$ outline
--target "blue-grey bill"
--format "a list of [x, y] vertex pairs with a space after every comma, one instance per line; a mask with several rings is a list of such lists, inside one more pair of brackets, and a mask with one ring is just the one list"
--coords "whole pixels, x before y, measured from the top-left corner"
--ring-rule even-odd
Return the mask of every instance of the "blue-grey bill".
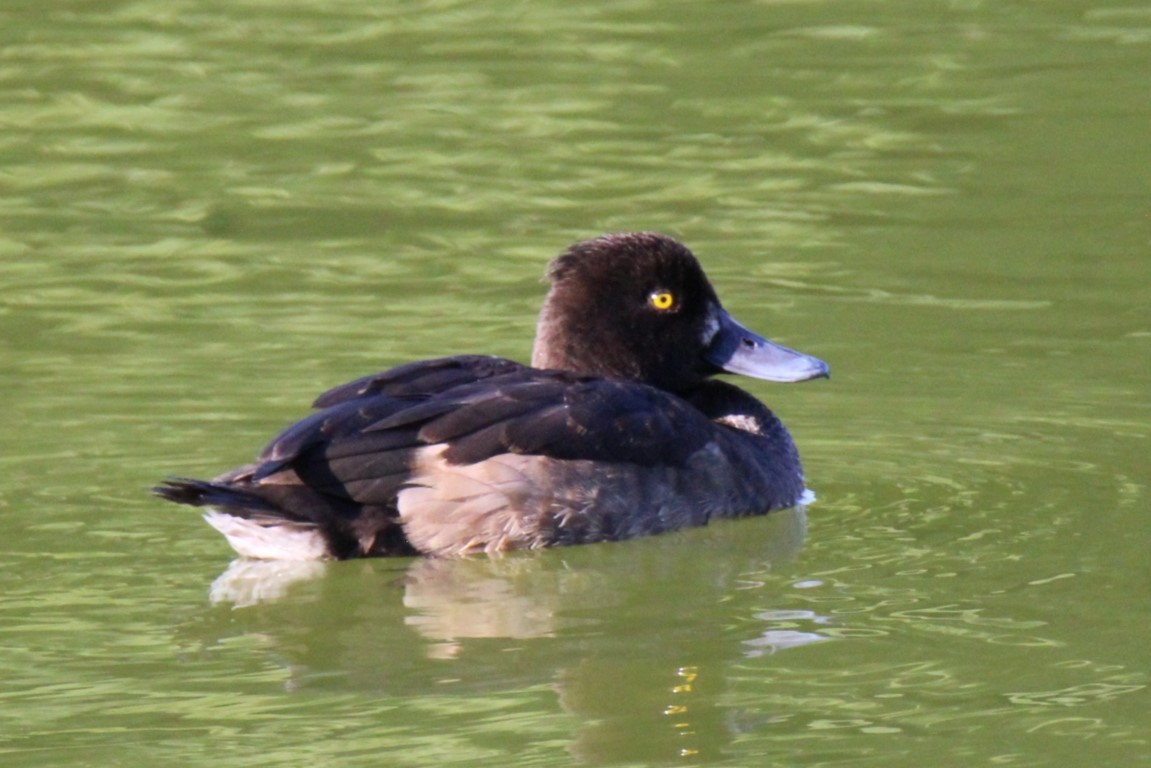
[[796, 382], [829, 376], [829, 366], [821, 360], [772, 342], [744, 327], [724, 311], [719, 310], [719, 329], [715, 334], [708, 348], [707, 357], [712, 364], [725, 371], [776, 382]]

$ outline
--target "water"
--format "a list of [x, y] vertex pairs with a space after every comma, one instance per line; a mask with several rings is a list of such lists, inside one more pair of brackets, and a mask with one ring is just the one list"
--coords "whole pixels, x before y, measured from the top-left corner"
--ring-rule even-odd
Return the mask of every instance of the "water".
[[[1137, 4], [936, 2], [582, 3], [154, 2], [4, 4], [0, 23], [0, 384], [5, 394], [0, 461], [0, 757], [5, 765], [570, 765], [1135, 765], [1149, 761], [1147, 493], [1150, 208], [1148, 202], [1151, 12]], [[171, 473], [206, 477], [242, 462], [325, 387], [409, 359], [474, 350], [527, 359], [545, 261], [572, 240], [616, 229], [657, 229], [682, 237], [702, 258], [728, 308], [747, 325], [832, 363], [833, 379], [790, 387], [749, 383], [792, 427], [818, 501], [808, 509], [640, 541], [486, 560], [347, 563], [255, 574], [232, 567], [225, 544], [193, 515], [149, 498], [145, 488]]]

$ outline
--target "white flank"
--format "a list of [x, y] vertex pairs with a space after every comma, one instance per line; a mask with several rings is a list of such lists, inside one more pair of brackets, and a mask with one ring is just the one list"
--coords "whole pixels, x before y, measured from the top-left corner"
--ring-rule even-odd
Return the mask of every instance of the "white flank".
[[535, 547], [543, 543], [539, 530], [539, 513], [534, 511], [543, 505], [536, 491], [540, 484], [534, 477], [545, 460], [541, 457], [501, 454], [472, 465], [454, 465], [443, 457], [446, 445], [436, 444], [418, 451], [410, 482], [398, 495], [397, 505], [407, 539], [422, 553], [445, 556]]
[[243, 557], [266, 560], [322, 560], [331, 558], [325, 539], [317, 529], [279, 521], [264, 523], [216, 511], [209, 511], [203, 515], [206, 522], [222, 534], [235, 551]]

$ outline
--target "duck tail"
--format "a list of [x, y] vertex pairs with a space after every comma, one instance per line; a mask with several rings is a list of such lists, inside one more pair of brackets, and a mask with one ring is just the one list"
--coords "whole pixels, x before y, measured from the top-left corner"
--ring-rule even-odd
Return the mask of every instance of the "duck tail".
[[300, 560], [398, 555], [409, 556], [418, 553], [407, 540], [394, 509], [386, 507], [367, 507], [352, 501], [326, 497], [307, 487], [286, 485], [258, 486], [232, 485], [225, 481], [205, 481], [173, 477], [152, 489], [155, 494], [169, 501], [199, 507], [209, 507], [203, 518], [226, 537], [229, 543], [242, 556], [259, 559]]
[[206, 522], [222, 534], [237, 553], [246, 558], [270, 560], [320, 560], [338, 556], [330, 542], [341, 538], [317, 523], [299, 517], [268, 499], [224, 483], [181, 478], [173, 478], [152, 489], [160, 497], [173, 502], [199, 507], [210, 507], [203, 515]]
[[238, 508], [255, 512], [274, 512], [278, 509], [266, 500], [233, 487], [213, 482], [184, 478], [175, 478], [164, 481], [162, 485], [150, 489], [158, 496], [172, 502], [194, 506], [213, 506], [227, 508]]

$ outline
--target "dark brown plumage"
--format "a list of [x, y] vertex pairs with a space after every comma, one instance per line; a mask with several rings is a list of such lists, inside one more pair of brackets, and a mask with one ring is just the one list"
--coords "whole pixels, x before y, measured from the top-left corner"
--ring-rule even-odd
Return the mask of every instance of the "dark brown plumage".
[[411, 363], [334, 388], [316, 399], [314, 413], [287, 428], [249, 465], [210, 481], [172, 480], [155, 490], [165, 499], [219, 510], [206, 515], [241, 554], [258, 557], [352, 557], [420, 554], [443, 555], [621, 539], [707, 523], [711, 518], [756, 514], [798, 503], [805, 489], [798, 456], [785, 427], [765, 406], [735, 386], [708, 378], [724, 369], [788, 382], [827, 375], [824, 363], [770, 343], [739, 325], [723, 310], [697, 261], [683, 245], [657, 234], [608, 235], [574, 245], [549, 265], [550, 290], [541, 313], [532, 367], [495, 357], [462, 356]]

